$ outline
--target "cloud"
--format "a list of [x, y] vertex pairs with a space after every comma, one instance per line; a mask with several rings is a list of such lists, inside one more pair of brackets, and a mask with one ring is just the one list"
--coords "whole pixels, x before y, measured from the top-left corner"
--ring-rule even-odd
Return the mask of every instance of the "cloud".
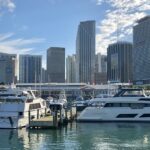
[[117, 41], [117, 39], [122, 40], [123, 40], [128, 37], [131, 37], [132, 33], [132, 28], [136, 21], [143, 17], [147, 15], [147, 13], [150, 9], [150, 1], [146, 0], [102, 0], [97, 0], [97, 5], [106, 4], [110, 6], [110, 10], [106, 10], [106, 14], [105, 19], [100, 22], [97, 27], [98, 29], [98, 33], [96, 36], [97, 43], [96, 48], [97, 52], [106, 53], [106, 50], [109, 44], [110, 44]]
[[8, 33], [4, 34], [0, 34], [0, 52], [10, 53], [19, 54], [25, 54], [31, 52], [33, 49], [34, 51], [33, 44], [42, 43], [46, 40], [42, 38], [34, 38], [26, 39], [20, 38], [14, 39], [13, 35], [15, 34], [13, 33]]
[[0, 0], [0, 11], [1, 13], [3, 9], [8, 9], [9, 12], [13, 12], [16, 7], [16, 6], [13, 1], [14, 0]]

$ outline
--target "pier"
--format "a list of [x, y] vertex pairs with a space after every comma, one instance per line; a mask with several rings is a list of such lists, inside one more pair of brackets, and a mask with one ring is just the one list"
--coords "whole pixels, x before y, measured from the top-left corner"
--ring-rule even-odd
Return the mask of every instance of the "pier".
[[33, 119], [32, 118], [32, 111], [29, 111], [29, 128], [32, 129], [56, 129], [65, 125], [69, 122], [71, 122], [75, 120], [76, 116], [76, 108], [74, 107], [69, 108], [71, 109], [66, 109], [65, 112], [65, 117], [62, 118], [61, 111], [55, 110], [52, 114], [50, 113], [45, 113], [45, 116], [40, 117], [39, 112], [39, 110], [37, 110], [38, 112], [37, 118]]

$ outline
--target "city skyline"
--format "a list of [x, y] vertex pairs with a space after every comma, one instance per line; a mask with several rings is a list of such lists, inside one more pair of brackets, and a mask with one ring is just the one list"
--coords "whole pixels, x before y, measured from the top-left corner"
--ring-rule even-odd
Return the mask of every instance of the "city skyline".
[[[142, 0], [130, 1], [125, 2], [121, 0], [119, 2], [117, 1], [108, 0], [107, 3], [103, 0], [83, 0], [82, 2], [78, 0], [76, 1], [72, 0], [68, 1], [60, 0], [48, 0], [44, 1], [40, 0], [38, 2], [34, 0], [30, 1], [29, 0], [22, 2], [18, 0], [1, 0], [0, 3], [0, 19], [1, 23], [0, 36], [0, 52], [16, 53], [25, 54], [38, 54], [43, 55], [44, 61], [44, 68], [46, 63], [46, 52], [47, 48], [52, 46], [65, 47], [66, 49], [66, 56], [75, 53], [75, 41], [77, 29], [79, 22], [89, 20], [95, 20], [97, 24], [96, 25], [96, 51], [106, 55], [106, 47], [110, 44], [116, 41], [117, 35], [116, 31], [118, 26], [118, 40], [132, 40], [131, 36], [131, 28], [134, 22], [147, 14], [150, 14], [150, 4], [146, 0]], [[122, 21], [116, 23], [117, 18]], [[123, 10], [121, 5], [124, 5]]]

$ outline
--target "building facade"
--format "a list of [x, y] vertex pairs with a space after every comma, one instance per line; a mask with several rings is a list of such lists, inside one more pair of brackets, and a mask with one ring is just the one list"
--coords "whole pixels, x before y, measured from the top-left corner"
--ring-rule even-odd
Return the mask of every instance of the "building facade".
[[47, 70], [44, 68], [42, 68], [42, 83], [47, 83], [48, 81]]
[[75, 83], [76, 81], [76, 56], [74, 55], [70, 56], [69, 55], [66, 59], [66, 82], [69, 83]]
[[52, 47], [48, 49], [47, 52], [47, 68], [48, 78], [48, 82], [64, 83], [65, 81], [65, 48], [57, 47]]
[[42, 56], [40, 55], [20, 55], [19, 58], [19, 82], [22, 83], [40, 83], [42, 79], [41, 73], [42, 69]]
[[145, 83], [150, 83], [150, 16], [146, 16], [138, 21], [137, 23], [133, 28], [133, 78], [134, 82], [141, 82], [147, 84]]
[[94, 78], [95, 62], [95, 21], [86, 21], [84, 22], [80, 22], [79, 27], [78, 25], [78, 30], [76, 40], [76, 55], [77, 60], [76, 58], [77, 67], [76, 65], [77, 71], [77, 82], [89, 83], [93, 83], [94, 82]]
[[132, 81], [132, 43], [126, 42], [118, 42], [113, 44], [112, 44], [108, 46], [107, 53], [107, 80], [111, 82], [115, 82], [128, 83]]
[[18, 55], [14, 54], [0, 53], [0, 83], [9, 84], [18, 82], [17, 81], [17, 56]]

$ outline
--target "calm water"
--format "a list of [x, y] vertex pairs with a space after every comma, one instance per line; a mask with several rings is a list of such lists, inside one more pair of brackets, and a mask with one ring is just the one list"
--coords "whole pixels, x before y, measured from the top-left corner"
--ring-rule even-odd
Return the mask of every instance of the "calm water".
[[139, 123], [135, 124], [131, 123], [130, 124], [120, 123], [74, 123], [71, 125], [70, 123], [67, 127], [60, 130], [28, 130], [24, 129], [20, 130], [0, 130], [0, 150], [14, 150], [12, 149], [20, 150], [24, 149], [29, 150], [118, 150], [141, 150], [145, 149], [150, 150], [150, 124]]

